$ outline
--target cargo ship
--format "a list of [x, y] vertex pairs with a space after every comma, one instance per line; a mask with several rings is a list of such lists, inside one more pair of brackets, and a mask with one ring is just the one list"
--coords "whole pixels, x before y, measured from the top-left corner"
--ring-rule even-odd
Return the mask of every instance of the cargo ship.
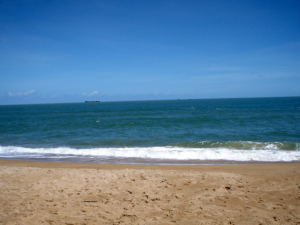
[[97, 103], [101, 102], [97, 99], [96, 101], [85, 101], [85, 103]]

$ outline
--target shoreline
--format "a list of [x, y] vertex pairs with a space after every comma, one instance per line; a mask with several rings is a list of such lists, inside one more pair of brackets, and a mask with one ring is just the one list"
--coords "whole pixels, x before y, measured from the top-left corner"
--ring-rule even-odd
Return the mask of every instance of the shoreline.
[[249, 171], [245, 172], [260, 171], [265, 172], [271, 170], [282, 168], [290, 168], [294, 167], [300, 170], [300, 162], [297, 161], [293, 162], [246, 162], [227, 164], [146, 164], [106, 163], [75, 162], [65, 161], [67, 162], [46, 161], [34, 160], [9, 160], [0, 159], [0, 166], [34, 167], [41, 168], [52, 168], [87, 169], [118, 170], [128, 169], [143, 170], [180, 170], [203, 171], [211, 171], [233, 172], [237, 172], [234, 170], [244, 169]]
[[98, 159], [74, 158], [54, 159], [48, 158], [25, 158], [17, 157], [13, 158], [5, 157], [0, 157], [0, 161], [14, 161], [19, 162], [17, 161], [23, 162], [21, 161], [29, 162], [62, 163], [90, 164], [117, 165], [131, 165], [152, 166], [150, 165], [157, 166], [196, 166], [221, 165], [219, 166], [226, 165], [252, 165], [275, 164], [289, 164], [300, 163], [300, 160], [286, 161], [247, 161], [225, 160], [171, 160], [163, 159], [159, 160], [147, 159], [117, 159], [108, 159], [102, 160]]
[[0, 224], [135, 224], [294, 224], [300, 223], [300, 163], [241, 164], [229, 165], [145, 165], [123, 164], [103, 164], [81, 163], [0, 160]]

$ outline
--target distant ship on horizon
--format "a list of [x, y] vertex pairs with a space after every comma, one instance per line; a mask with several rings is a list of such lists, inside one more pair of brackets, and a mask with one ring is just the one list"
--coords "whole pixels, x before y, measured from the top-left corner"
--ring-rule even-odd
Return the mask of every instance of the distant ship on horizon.
[[85, 101], [85, 103], [97, 103], [101, 102], [97, 99], [96, 101]]

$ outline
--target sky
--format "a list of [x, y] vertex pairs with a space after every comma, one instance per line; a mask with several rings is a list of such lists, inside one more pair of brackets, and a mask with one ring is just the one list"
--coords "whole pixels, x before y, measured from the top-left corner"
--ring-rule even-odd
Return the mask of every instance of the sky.
[[216, 98], [272, 97], [300, 96], [300, 0], [242, 0], [186, 0], [88, 0], [0, 0], [0, 105], [47, 103], [80, 102], [87, 100], [113, 101]]

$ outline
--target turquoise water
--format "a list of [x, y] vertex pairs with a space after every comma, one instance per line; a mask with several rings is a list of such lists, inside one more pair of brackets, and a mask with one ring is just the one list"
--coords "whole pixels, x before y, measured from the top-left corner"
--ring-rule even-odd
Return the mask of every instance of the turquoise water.
[[152, 101], [80, 103], [0, 106], [0, 157], [8, 159], [35, 159], [40, 160], [133, 163], [190, 163], [247, 162], [300, 161], [300, 97], [286, 98], [223, 99]]

